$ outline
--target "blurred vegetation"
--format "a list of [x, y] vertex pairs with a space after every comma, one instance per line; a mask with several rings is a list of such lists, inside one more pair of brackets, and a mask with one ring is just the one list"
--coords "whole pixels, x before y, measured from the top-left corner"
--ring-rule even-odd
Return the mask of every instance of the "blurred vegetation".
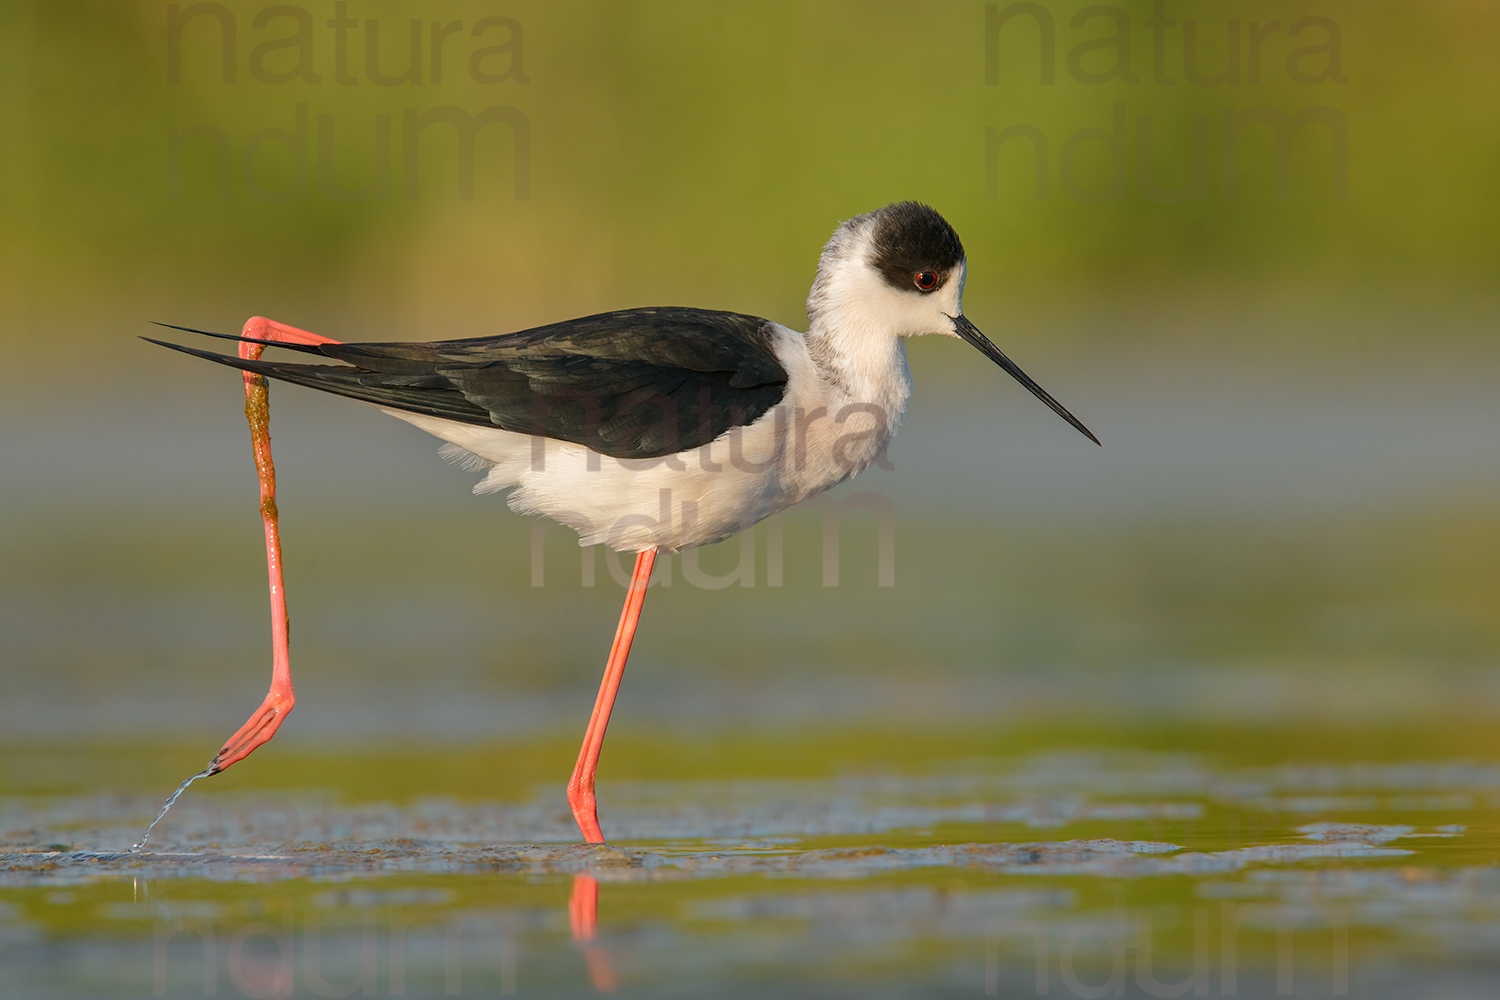
[[[1299, 299], [1415, 298], [1448, 303], [1485, 288], [1500, 254], [1500, 11], [1474, 0], [1408, 5], [1166, 2], [1170, 27], [1153, 26], [1152, 4], [1132, 1], [1074, 27], [1081, 3], [1052, 2], [1054, 82], [1045, 85], [1038, 18], [1023, 13], [992, 27], [994, 64], [988, 65], [985, 3], [620, 3], [314, 2], [275, 8], [260, 1], [192, 4], [20, 0], [0, 10], [0, 117], [7, 139], [0, 163], [0, 348], [96, 346], [156, 317], [230, 327], [252, 313], [268, 313], [340, 336], [418, 337], [482, 332], [631, 304], [685, 302], [756, 312], [797, 323], [818, 247], [838, 220], [901, 197], [931, 201], [957, 225], [971, 254], [970, 312], [1056, 302], [1112, 310], [1122, 296], [1200, 299], [1230, 310], [1276, 290]], [[450, 106], [475, 114], [496, 105], [520, 111], [530, 150], [518, 156], [514, 128], [493, 124], [478, 132], [473, 199], [460, 197], [455, 131], [435, 124], [420, 135], [418, 196], [407, 198], [406, 114]], [[1234, 197], [1224, 188], [1225, 114], [1266, 107], [1322, 115], [1289, 140], [1285, 198], [1277, 194], [1277, 144], [1266, 125], [1246, 125], [1237, 147]], [[1030, 125], [1047, 138], [1048, 197], [1037, 197], [1031, 139], [1002, 144], [987, 177], [986, 130]], [[400, 76], [416, 18], [420, 80], [386, 86], [373, 81], [366, 62], [369, 25], [379, 32], [379, 73]], [[1159, 187], [1182, 188], [1201, 164], [1203, 193], [1167, 203], [1145, 196], [1138, 157], [1146, 146]], [[1121, 113], [1119, 195], [1112, 194], [1107, 144], [1079, 130], [1111, 129]], [[235, 28], [233, 83], [226, 83], [221, 15]], [[1228, 39], [1236, 37], [1239, 82], [1193, 83], [1228, 70]], [[432, 53], [435, 24], [463, 23], [443, 41], [440, 82]], [[1129, 30], [1129, 69], [1114, 48], [1087, 45]], [[389, 121], [389, 172], [383, 178], [376, 133]], [[305, 11], [307, 48], [264, 46], [298, 32]], [[1334, 133], [1347, 124], [1347, 197]], [[301, 138], [250, 142], [262, 129], [299, 130]], [[526, 197], [518, 199], [515, 163], [529, 166]], [[320, 149], [320, 121], [332, 127], [332, 144]], [[1197, 57], [1183, 66], [1190, 23]], [[343, 31], [346, 84], [335, 62]], [[1195, 153], [1195, 115], [1207, 145]]]

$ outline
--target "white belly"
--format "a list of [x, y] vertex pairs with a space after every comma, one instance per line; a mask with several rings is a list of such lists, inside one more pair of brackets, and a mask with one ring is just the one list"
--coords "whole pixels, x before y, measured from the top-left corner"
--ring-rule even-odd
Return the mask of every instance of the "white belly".
[[509, 491], [508, 504], [518, 513], [548, 517], [578, 531], [581, 545], [604, 544], [615, 550], [632, 551], [653, 547], [674, 551], [722, 540], [791, 505], [834, 486], [879, 459], [901, 416], [910, 387], [902, 352], [896, 397], [880, 402], [852, 399], [820, 376], [799, 336], [789, 331], [777, 350], [790, 379], [784, 401], [750, 425], [733, 429], [701, 448], [657, 459], [627, 460], [601, 455], [586, 446], [392, 409], [381, 409], [449, 443], [449, 457], [475, 457], [488, 471], [475, 493]]

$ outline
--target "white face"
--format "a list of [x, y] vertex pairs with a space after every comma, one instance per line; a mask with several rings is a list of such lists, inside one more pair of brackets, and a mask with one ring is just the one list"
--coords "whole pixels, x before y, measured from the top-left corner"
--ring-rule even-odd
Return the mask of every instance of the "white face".
[[[962, 315], [962, 297], [966, 274], [966, 260], [962, 260], [950, 274], [940, 288], [926, 296], [932, 300], [936, 300], [936, 304], [944, 313], [946, 317]], [[941, 332], [951, 336], [956, 336], [950, 319]]]
[[938, 272], [925, 272], [936, 277], [938, 284], [930, 291], [922, 291], [918, 283], [924, 272], [913, 273], [908, 287], [896, 288], [872, 265], [863, 266], [858, 280], [861, 294], [867, 296], [873, 311], [883, 316], [889, 331], [903, 337], [938, 334], [957, 337], [951, 318], [962, 314], [962, 296], [966, 273], [966, 261], [962, 261], [945, 275]]

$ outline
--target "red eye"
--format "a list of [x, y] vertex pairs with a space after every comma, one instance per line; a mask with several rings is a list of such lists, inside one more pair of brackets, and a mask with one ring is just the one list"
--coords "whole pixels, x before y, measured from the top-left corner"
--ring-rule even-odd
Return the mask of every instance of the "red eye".
[[938, 277], [936, 273], [931, 271], [925, 271], [917, 273], [914, 277], [914, 280], [917, 287], [924, 292], [933, 290], [938, 285]]

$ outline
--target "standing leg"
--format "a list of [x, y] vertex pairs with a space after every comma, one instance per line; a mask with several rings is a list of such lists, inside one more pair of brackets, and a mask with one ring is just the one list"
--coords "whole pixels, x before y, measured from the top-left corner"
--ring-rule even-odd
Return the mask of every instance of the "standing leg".
[[573, 772], [567, 787], [567, 796], [574, 817], [587, 843], [603, 843], [604, 839], [597, 817], [595, 778], [602, 744], [642, 609], [657, 550], [653, 548], [639, 551], [620, 621], [597, 698]]
[[[245, 411], [250, 428], [254, 455], [260, 486], [260, 511], [264, 524], [269, 580], [273, 652], [273, 677], [269, 692], [260, 707], [223, 746], [210, 765], [210, 773], [221, 772], [270, 740], [295, 704], [289, 661], [288, 622], [283, 579], [275, 474], [270, 445], [267, 383], [263, 376], [247, 372], [243, 374], [246, 396]], [[334, 340], [256, 316], [246, 323], [241, 334], [249, 338], [307, 344], [330, 343]], [[259, 359], [265, 345], [242, 342], [238, 347], [241, 358]]]

